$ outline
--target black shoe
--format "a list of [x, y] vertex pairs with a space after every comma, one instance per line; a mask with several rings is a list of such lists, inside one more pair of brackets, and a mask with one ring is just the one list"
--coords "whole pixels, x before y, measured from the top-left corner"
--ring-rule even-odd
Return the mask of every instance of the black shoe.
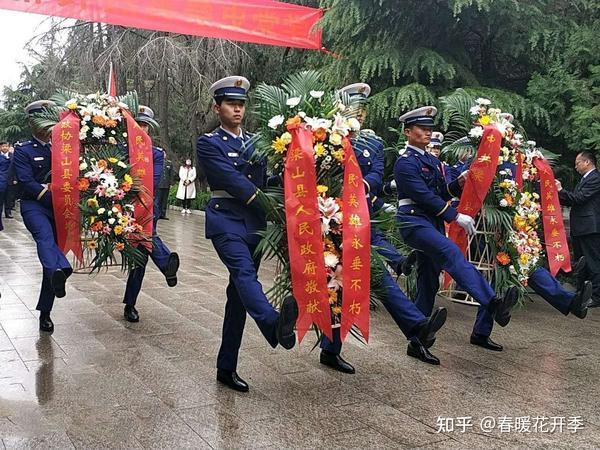
[[160, 220], [171, 220], [167, 217], [165, 216], [163, 217], [159, 217]]
[[40, 331], [42, 331], [52, 333], [54, 330], [54, 325], [50, 317], [50, 312], [40, 312], [39, 323], [39, 327]]
[[593, 296], [591, 302], [590, 300], [587, 306], [589, 308], [593, 308], [600, 307], [600, 298], [595, 298]]
[[413, 249], [401, 264], [400, 267], [400, 273], [398, 273], [398, 275], [403, 274], [406, 276], [410, 275], [412, 271], [417, 258], [417, 251]]
[[180, 263], [179, 257], [177, 253], [172, 252], [169, 256], [165, 272], [165, 276], [167, 283], [168, 287], [173, 287], [177, 285], [177, 273]]
[[409, 342], [407, 349], [407, 355], [418, 359], [426, 363], [434, 365], [439, 365], [440, 361], [437, 357], [430, 353], [429, 350], [422, 345], [414, 342]]
[[248, 392], [249, 386], [245, 381], [238, 376], [237, 372], [233, 371], [228, 371], [221, 369], [217, 369], [217, 381], [225, 385], [234, 390], [241, 392]]
[[498, 352], [503, 350], [503, 346], [492, 341], [489, 336], [485, 336], [474, 334], [472, 334], [470, 338], [470, 344], [478, 346], [494, 351], [498, 351]]
[[579, 259], [573, 267], [571, 272], [573, 277], [574, 277], [576, 289], [578, 291], [583, 290], [585, 281], [586, 269], [586, 261], [584, 256], [579, 258]]
[[584, 281], [582, 289], [577, 291], [576, 296], [571, 303], [569, 310], [570, 313], [581, 319], [585, 318], [587, 314], [588, 305], [590, 301], [592, 294], [593, 287], [591, 281]]
[[132, 305], [125, 305], [124, 310], [124, 318], [129, 322], [139, 322], [139, 316], [138, 312], [134, 306]]
[[518, 289], [516, 286], [512, 286], [507, 290], [502, 299], [497, 298], [493, 300], [494, 316], [495, 321], [502, 327], [507, 326], [510, 321], [512, 308], [517, 304], [518, 300]]
[[325, 350], [322, 350], [320, 356], [320, 363], [332, 368], [337, 371], [349, 374], [355, 374], [355, 368], [351, 364], [346, 361], [339, 355], [329, 352]]
[[64, 271], [58, 268], [53, 274], [51, 280], [51, 284], [56, 297], [60, 298], [65, 297], [66, 293], [65, 289], [65, 285], [67, 277]]
[[446, 308], [438, 307], [421, 327], [418, 333], [417, 332], [417, 337], [422, 344], [427, 348], [431, 347], [435, 341], [435, 335], [441, 328], [444, 324], [447, 318], [447, 312]]
[[277, 339], [280, 345], [287, 349], [293, 348], [296, 342], [296, 337], [294, 329], [298, 315], [298, 307], [295, 300], [292, 296], [288, 296], [283, 302], [280, 312], [277, 327]]

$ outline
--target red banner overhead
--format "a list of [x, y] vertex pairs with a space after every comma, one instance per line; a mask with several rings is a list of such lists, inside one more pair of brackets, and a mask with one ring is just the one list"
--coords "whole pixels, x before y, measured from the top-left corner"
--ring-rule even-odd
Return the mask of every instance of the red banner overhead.
[[125, 0], [101, 2], [86, 0], [0, 0], [0, 9], [6, 9], [110, 24], [129, 27], [248, 42], [271, 45], [312, 49], [321, 49], [321, 31], [314, 27], [322, 15], [322, 10], [303, 6], [268, 0], [145, 0], [142, 4], [137, 0]]

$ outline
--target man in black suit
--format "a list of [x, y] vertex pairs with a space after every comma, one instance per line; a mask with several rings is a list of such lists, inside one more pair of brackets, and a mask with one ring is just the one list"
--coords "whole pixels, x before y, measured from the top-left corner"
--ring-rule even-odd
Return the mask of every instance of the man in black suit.
[[596, 167], [596, 157], [592, 152], [582, 151], [577, 156], [575, 162], [575, 168], [582, 178], [572, 192], [563, 189], [560, 181], [556, 180], [556, 184], [560, 201], [562, 205], [571, 207], [570, 218], [571, 236], [575, 258], [585, 256], [586, 264], [585, 273], [580, 275], [588, 280], [592, 281], [593, 287], [592, 299], [588, 307], [600, 307], [600, 174]]

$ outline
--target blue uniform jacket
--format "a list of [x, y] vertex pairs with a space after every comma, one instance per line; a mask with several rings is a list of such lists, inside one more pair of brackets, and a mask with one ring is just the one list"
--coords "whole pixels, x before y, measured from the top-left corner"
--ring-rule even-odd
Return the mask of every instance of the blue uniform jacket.
[[[206, 175], [211, 190], [217, 198], [212, 198], [206, 206], [205, 217], [206, 237], [210, 238], [222, 234], [234, 234], [253, 241], [258, 239], [256, 232], [262, 230], [266, 227], [265, 214], [255, 200], [257, 194], [257, 190], [264, 187], [266, 182], [266, 163], [262, 161], [258, 162], [250, 160], [254, 150], [253, 146], [245, 146], [242, 139], [233, 137], [220, 128], [199, 137], [197, 143], [197, 152], [198, 162]], [[245, 133], [244, 138], [248, 137]]]
[[0, 191], [4, 191], [7, 189], [9, 182], [9, 172], [11, 164], [11, 159], [5, 157], [4, 154], [0, 153]]
[[432, 155], [409, 145], [406, 150], [397, 160], [394, 167], [394, 177], [396, 181], [399, 200], [410, 199], [414, 203], [398, 207], [398, 214], [404, 220], [408, 217], [413, 217], [415, 221], [425, 220], [439, 227], [439, 218], [449, 223], [457, 217], [457, 211], [446, 202], [452, 198], [460, 196], [461, 190], [457, 180], [447, 184], [442, 172], [440, 161]]
[[39, 141], [35, 139], [15, 145], [14, 154], [14, 165], [16, 177], [20, 187], [20, 195], [23, 200], [36, 200], [41, 202], [45, 206], [49, 208], [51, 205], [51, 196], [49, 190], [43, 191], [46, 189], [41, 185], [50, 183], [51, 179], [50, 175], [51, 165], [51, 147], [49, 143], [43, 144]]

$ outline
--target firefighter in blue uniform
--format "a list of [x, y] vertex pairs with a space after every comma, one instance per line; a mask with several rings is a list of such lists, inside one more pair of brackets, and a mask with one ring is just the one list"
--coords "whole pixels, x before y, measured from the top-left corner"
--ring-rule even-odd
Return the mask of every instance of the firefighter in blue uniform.
[[[581, 279], [577, 279], [577, 288], [575, 292], [566, 290], [559, 281], [544, 267], [539, 267], [529, 275], [528, 286], [537, 294], [545, 300], [553, 307], [564, 315], [572, 314], [582, 320], [586, 317], [588, 304], [592, 294], [592, 282]], [[493, 328], [493, 318], [487, 309], [480, 309], [477, 316], [476, 323], [470, 343], [495, 351], [502, 351], [503, 347], [489, 338]], [[498, 170], [506, 170], [506, 178], [511, 178], [516, 172], [516, 165], [505, 161]], [[585, 258], [581, 257], [575, 266], [572, 272], [576, 277], [584, 272]], [[456, 178], [461, 171], [468, 170], [470, 164], [470, 160], [462, 163], [459, 169], [453, 172], [451, 176]], [[512, 115], [504, 113], [506, 120], [512, 121]]]
[[[444, 325], [447, 315], [446, 308], [439, 308], [427, 317], [407, 298], [387, 270], [384, 270], [382, 279], [378, 287], [381, 292], [381, 301], [405, 336], [418, 342], [427, 342], [435, 339], [435, 333]], [[353, 138], [352, 143], [363, 177], [367, 198], [372, 204], [372, 194], [380, 192], [383, 182], [384, 161], [382, 140], [372, 132], [367, 132]], [[324, 336], [321, 342], [320, 362], [336, 370], [346, 373], [355, 373], [355, 368], [341, 357], [341, 344], [339, 327], [333, 329], [333, 342]], [[397, 250], [385, 239], [381, 231], [372, 225], [371, 232], [371, 245], [378, 248], [378, 252], [385, 257], [390, 254], [398, 254]], [[340, 92], [342, 97], [363, 96], [352, 103], [363, 104], [370, 93], [370, 87], [364, 83], [356, 83], [345, 87]], [[363, 123], [365, 114], [364, 105], [361, 105], [357, 115], [359, 122]], [[427, 363], [439, 364], [439, 361], [421, 359]]]
[[43, 268], [43, 274], [40, 295], [36, 309], [40, 311], [39, 324], [41, 331], [51, 332], [55, 329], [50, 316], [55, 297], [63, 298], [66, 294], [65, 287], [66, 280], [72, 274], [72, 269], [64, 254], [57, 246], [55, 226], [50, 188], [51, 176], [51, 155], [50, 132], [43, 130], [35, 129], [31, 120], [31, 115], [42, 112], [46, 107], [54, 106], [54, 102], [46, 100], [41, 100], [29, 104], [24, 110], [30, 117], [30, 125], [33, 131], [33, 139], [16, 145], [14, 155], [14, 169], [20, 187], [21, 209], [24, 224], [31, 234], [36, 243], [38, 256]]
[[261, 237], [257, 233], [266, 227], [265, 214], [257, 200], [258, 191], [266, 185], [266, 162], [250, 161], [254, 148], [249, 140], [250, 135], [241, 128], [248, 91], [250, 84], [246, 78], [238, 76], [230, 76], [215, 82], [209, 89], [214, 99], [213, 110], [219, 116], [220, 127], [200, 137], [197, 142], [197, 152], [198, 162], [203, 169], [212, 193], [205, 212], [205, 234], [212, 242], [219, 257], [230, 273], [221, 344], [217, 362], [217, 380], [234, 390], [246, 392], [250, 386], [236, 373], [237, 361], [246, 319], [246, 312], [254, 319], [265, 338], [274, 349], [278, 344], [289, 350], [295, 345], [296, 339], [294, 328], [298, 314], [297, 305], [293, 297], [285, 298], [279, 313], [269, 302], [257, 277], [260, 261], [253, 255]]
[[[160, 213], [160, 208], [158, 202], [159, 195], [158, 188], [164, 168], [164, 151], [160, 148], [152, 146], [153, 164], [153, 188], [154, 196], [153, 213], [152, 250], [148, 255], [164, 275], [168, 286], [173, 288], [177, 283], [177, 273], [180, 263], [178, 254], [170, 251], [157, 234], [157, 224]], [[145, 258], [145, 264], [132, 270], [129, 274], [124, 295], [124, 318], [130, 322], [139, 322], [139, 314], [135, 306], [144, 278], [148, 257], [146, 253]], [[154, 112], [147, 106], [139, 105], [139, 111], [135, 119], [142, 129], [147, 133], [150, 125], [155, 125]]]
[[[397, 220], [404, 225], [399, 229], [403, 240], [413, 248], [419, 250], [417, 258], [417, 292], [415, 304], [426, 315], [431, 313], [439, 286], [439, 275], [444, 269], [480, 303], [480, 311], [487, 310], [492, 318], [502, 326], [506, 326], [510, 320], [511, 309], [517, 303], [517, 287], [511, 287], [502, 297], [498, 296], [479, 271], [467, 261], [457, 245], [445, 236], [444, 222], [456, 221], [469, 235], [475, 232], [474, 221], [472, 217], [457, 212], [448, 202], [452, 197], [460, 196], [464, 177], [447, 184], [443, 176], [440, 161], [425, 150], [430, 141], [437, 109], [430, 105], [405, 113], [399, 120], [404, 123], [404, 133], [408, 142], [407, 149], [397, 160], [394, 167], [394, 177], [397, 185], [398, 201]], [[423, 358], [433, 357], [426, 348], [434, 342], [425, 343]], [[415, 352], [417, 343], [410, 342], [408, 352]], [[476, 321], [474, 334], [481, 334]]]

